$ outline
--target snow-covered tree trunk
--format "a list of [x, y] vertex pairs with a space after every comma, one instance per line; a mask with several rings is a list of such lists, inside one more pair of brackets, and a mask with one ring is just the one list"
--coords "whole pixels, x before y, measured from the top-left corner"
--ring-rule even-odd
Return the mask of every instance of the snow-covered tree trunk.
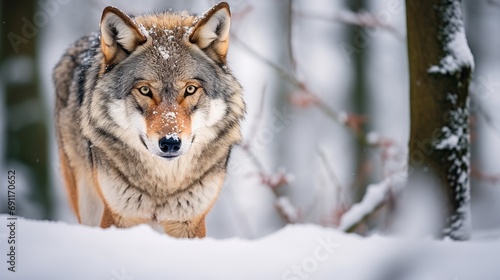
[[470, 219], [470, 210], [469, 206], [470, 194], [469, 186], [470, 164], [469, 125], [469, 104], [468, 87], [474, 65], [474, 61], [466, 40], [461, 1], [457, 0], [406, 0], [407, 18], [408, 50], [410, 70], [410, 88], [411, 126], [409, 164], [409, 183], [420, 181], [419, 175], [434, 176], [440, 183], [444, 200], [443, 205], [446, 219], [443, 223], [442, 235], [457, 240], [469, 239]]

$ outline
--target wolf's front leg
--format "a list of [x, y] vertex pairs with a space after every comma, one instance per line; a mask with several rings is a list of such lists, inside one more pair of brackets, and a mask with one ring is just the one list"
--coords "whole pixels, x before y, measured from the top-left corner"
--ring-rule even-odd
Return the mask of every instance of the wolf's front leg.
[[112, 212], [110, 208], [107, 206], [105, 206], [101, 220], [100, 226], [103, 228], [107, 228], [111, 226], [114, 226], [120, 228], [125, 228], [134, 226], [140, 224], [147, 223], [148, 221], [149, 220], [143, 218], [125, 217], [119, 215], [119, 214]]
[[106, 204], [104, 207], [104, 209], [103, 214], [101, 220], [100, 226], [103, 228], [107, 228], [113, 225], [117, 226], [116, 222], [114, 221], [118, 218], [117, 215], [112, 212]]
[[205, 214], [201, 216], [188, 221], [182, 221], [184, 222], [176, 221], [169, 221], [161, 222], [162, 227], [163, 226], [165, 233], [171, 236], [179, 238], [196, 238], [194, 237], [202, 238], [206, 236]]

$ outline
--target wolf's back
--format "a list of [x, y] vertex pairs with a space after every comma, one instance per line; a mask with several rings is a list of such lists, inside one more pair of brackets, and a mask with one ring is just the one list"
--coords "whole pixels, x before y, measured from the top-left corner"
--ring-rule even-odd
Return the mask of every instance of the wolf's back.
[[[91, 92], [87, 85], [95, 83], [97, 71], [92, 69], [97, 69], [96, 55], [98, 54], [99, 42], [97, 35], [83, 37], [74, 43], [64, 54], [54, 69], [53, 73], [53, 77], [56, 94], [55, 107], [55, 125], [57, 138], [61, 160], [61, 169], [70, 168], [73, 170], [82, 170], [89, 167], [89, 162], [90, 158], [87, 144], [85, 138], [82, 133], [81, 112], [83, 101]], [[65, 183], [67, 185], [74, 185], [74, 183]]]
[[62, 108], [68, 106], [71, 94], [83, 94], [83, 92], [78, 93], [79, 87], [83, 87], [83, 85], [78, 85], [79, 81], [84, 80], [87, 73], [84, 73], [84, 69], [88, 63], [89, 57], [94, 58], [96, 50], [95, 46], [96, 38], [92, 38], [95, 36], [85, 36], [80, 39], [69, 48], [62, 57], [54, 69], [53, 73], [53, 77], [56, 93], [56, 113]]
[[[90, 154], [88, 148], [88, 144], [82, 134], [81, 111], [85, 95], [91, 94], [86, 85], [89, 82], [95, 82], [96, 75], [90, 75], [91, 65], [96, 65], [95, 57], [98, 52], [98, 36], [92, 35], [83, 37], [74, 43], [64, 54], [55, 67], [53, 73], [53, 78], [56, 94], [55, 99], [55, 127], [59, 150], [60, 164], [60, 168], [63, 175], [64, 184], [67, 189], [71, 206], [76, 214], [79, 222], [87, 224], [98, 224], [98, 221], [92, 223], [85, 219], [81, 216], [83, 208], [79, 210], [80, 199], [78, 195], [82, 190], [87, 192], [87, 198], [93, 194], [91, 187]], [[79, 191], [77, 189], [78, 184], [88, 186]], [[90, 206], [96, 208], [95, 203]], [[93, 77], [92, 80], [87, 77]]]

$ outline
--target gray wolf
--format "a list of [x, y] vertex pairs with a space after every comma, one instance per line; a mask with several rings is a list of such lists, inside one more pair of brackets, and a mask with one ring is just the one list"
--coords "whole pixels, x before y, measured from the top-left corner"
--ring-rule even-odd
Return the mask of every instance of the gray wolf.
[[104, 227], [129, 227], [143, 222], [162, 228], [165, 233], [177, 237], [205, 237], [205, 218], [220, 192], [227, 170], [228, 160], [232, 147], [241, 140], [240, 124], [244, 116], [245, 106], [242, 96], [242, 88], [226, 65], [226, 56], [229, 42], [230, 10], [227, 3], [221, 2], [200, 17], [184, 12], [159, 12], [130, 17], [115, 7], [104, 8], [100, 24], [100, 32], [82, 38], [69, 48], [55, 67], [53, 74], [56, 93], [55, 116], [61, 171], [71, 205], [80, 223]]

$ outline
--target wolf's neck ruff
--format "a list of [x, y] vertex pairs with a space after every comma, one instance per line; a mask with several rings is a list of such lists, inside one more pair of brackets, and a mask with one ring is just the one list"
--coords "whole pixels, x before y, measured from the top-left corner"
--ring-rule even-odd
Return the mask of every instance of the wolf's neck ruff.
[[56, 87], [56, 125], [63, 175], [73, 207], [81, 223], [96, 224], [95, 211], [90, 211], [92, 205], [102, 205], [100, 225], [104, 227], [112, 225], [123, 227], [154, 221], [162, 224], [166, 232], [175, 236], [204, 236], [204, 218], [218, 195], [223, 183], [231, 147], [241, 139], [240, 123], [245, 111], [241, 86], [226, 68], [226, 56], [229, 38], [230, 13], [227, 3], [220, 3], [199, 18], [189, 14], [168, 12], [143, 15], [131, 19], [116, 8], [108, 7], [103, 11], [100, 36], [84, 37], [68, 50], [54, 70], [54, 79]]

